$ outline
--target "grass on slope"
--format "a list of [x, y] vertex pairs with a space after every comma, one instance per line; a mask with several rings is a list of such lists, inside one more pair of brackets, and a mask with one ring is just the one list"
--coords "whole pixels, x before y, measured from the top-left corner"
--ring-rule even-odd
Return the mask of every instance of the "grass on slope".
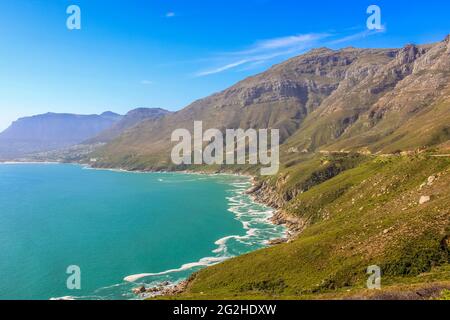
[[[420, 275], [431, 271], [438, 266], [446, 266], [449, 262], [450, 222], [450, 159], [424, 156], [408, 157], [379, 157], [348, 170], [298, 195], [287, 203], [285, 210], [291, 214], [310, 219], [311, 224], [292, 242], [275, 246], [235, 258], [198, 272], [182, 297], [189, 298], [258, 298], [309, 297], [350, 288], [364, 288], [367, 277], [365, 268], [374, 264], [382, 267], [383, 283], [420, 282]], [[417, 203], [422, 195], [430, 195], [431, 201], [421, 205]], [[426, 185], [427, 178], [432, 175], [436, 178], [430, 185]], [[440, 276], [449, 281], [448, 272]]]

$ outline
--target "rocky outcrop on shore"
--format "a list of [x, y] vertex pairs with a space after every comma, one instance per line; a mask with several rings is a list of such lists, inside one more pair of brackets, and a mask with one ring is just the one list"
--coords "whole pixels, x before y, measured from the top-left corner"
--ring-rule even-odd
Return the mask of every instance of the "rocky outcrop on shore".
[[141, 286], [137, 287], [132, 290], [133, 293], [143, 298], [150, 298], [156, 296], [172, 296], [180, 294], [184, 292], [186, 288], [189, 283], [189, 279], [175, 284], [171, 284], [171, 283], [166, 281], [161, 283], [156, 286], [149, 287]]
[[288, 229], [287, 234], [287, 238], [289, 243], [292, 239], [293, 239], [300, 233], [302, 232], [305, 226], [305, 224], [303, 220], [299, 218], [294, 217], [285, 213], [284, 211], [280, 209], [275, 212], [271, 219], [272, 223], [280, 225], [284, 225]]
[[[246, 191], [256, 202], [262, 203], [275, 209], [275, 213], [270, 219], [272, 223], [279, 225], [283, 225], [287, 227], [287, 241], [292, 240], [301, 232], [305, 226], [305, 222], [300, 218], [287, 214], [282, 208], [286, 201], [283, 198], [279, 191], [278, 191], [266, 182], [260, 182], [253, 178], [253, 186]], [[269, 244], [274, 244], [283, 243], [278, 239], [269, 241]]]
[[[272, 239], [268, 241], [268, 245], [276, 245], [289, 242], [297, 236], [304, 229], [304, 222], [299, 218], [294, 217], [287, 214], [281, 209], [284, 201], [279, 192], [266, 183], [258, 181], [257, 177], [252, 177], [252, 186], [244, 192], [253, 198], [254, 202], [262, 203], [275, 209], [275, 214], [269, 219], [273, 224], [282, 225], [287, 227], [286, 237], [282, 238]], [[133, 293], [143, 298], [149, 298], [157, 296], [172, 296], [182, 294], [186, 289], [188, 285], [194, 278], [195, 274], [187, 279], [176, 284], [172, 284], [169, 282], [163, 282], [157, 285], [158, 286], [147, 287], [143, 285], [132, 289]], [[198, 171], [194, 173], [206, 173]]]

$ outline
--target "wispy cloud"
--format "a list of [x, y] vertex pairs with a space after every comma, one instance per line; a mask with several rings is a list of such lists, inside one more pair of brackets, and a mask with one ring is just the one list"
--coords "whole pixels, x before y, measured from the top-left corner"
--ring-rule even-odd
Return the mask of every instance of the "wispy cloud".
[[151, 85], [155, 82], [148, 80], [141, 80], [141, 84], [144, 85]]
[[329, 42], [328, 41], [328, 45], [335, 45], [353, 41], [359, 40], [367, 37], [373, 35], [386, 32], [386, 27], [382, 25], [382, 29], [378, 30], [371, 30], [367, 29], [363, 31], [336, 39]]
[[247, 60], [246, 59], [238, 61], [219, 67], [214, 69], [203, 71], [197, 73], [196, 76], [205, 76], [213, 74], [218, 73], [237, 67], [246, 63], [250, 61]]
[[282, 56], [300, 52], [314, 45], [319, 40], [329, 36], [326, 34], [304, 34], [263, 40], [257, 42], [252, 46], [244, 50], [233, 52], [224, 53], [220, 59], [221, 60], [229, 60], [229, 62], [210, 69], [197, 72], [195, 76], [200, 77], [214, 74], [226, 71], [246, 64], [255, 66], [272, 59]]
[[300, 35], [296, 35], [277, 38], [265, 40], [257, 42], [254, 48], [249, 52], [256, 52], [260, 51], [278, 49], [282, 48], [295, 47], [300, 45], [302, 46], [309, 43], [322, 39], [330, 35], [328, 34], [304, 34]]
[[172, 18], [176, 16], [175, 12], [169, 11], [171, 12], [167, 12], [165, 15], [166, 18]]
[[199, 77], [212, 75], [241, 67], [239, 70], [248, 70], [260, 66], [260, 65], [280, 57], [287, 57], [303, 53], [307, 50], [320, 46], [334, 46], [349, 42], [355, 41], [378, 33], [385, 32], [385, 27], [381, 30], [366, 30], [351, 34], [325, 33], [319, 33], [301, 34], [262, 40], [255, 43], [246, 49], [238, 51], [223, 53], [211, 59], [222, 61], [222, 63], [208, 69], [199, 71], [194, 76]]

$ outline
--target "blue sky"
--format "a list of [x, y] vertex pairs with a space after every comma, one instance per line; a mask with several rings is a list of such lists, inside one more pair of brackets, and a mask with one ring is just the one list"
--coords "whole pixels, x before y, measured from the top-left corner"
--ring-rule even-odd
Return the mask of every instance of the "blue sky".
[[[411, 42], [419, 44], [442, 40], [450, 31], [450, 1], [436, 0], [421, 1], [391, 0], [317, 1], [279, 0], [108, 0], [0, 0], [0, 131], [18, 117], [47, 112], [98, 113], [108, 110], [123, 113], [135, 107], [160, 107], [177, 111], [194, 100], [223, 89], [246, 77], [265, 70], [272, 65], [316, 47], [328, 46], [335, 49], [348, 46], [365, 47], [399, 47]], [[366, 9], [371, 4], [379, 5], [384, 29], [381, 33], [366, 29]], [[66, 25], [66, 8], [73, 3], [81, 8], [81, 30], [67, 30]]]

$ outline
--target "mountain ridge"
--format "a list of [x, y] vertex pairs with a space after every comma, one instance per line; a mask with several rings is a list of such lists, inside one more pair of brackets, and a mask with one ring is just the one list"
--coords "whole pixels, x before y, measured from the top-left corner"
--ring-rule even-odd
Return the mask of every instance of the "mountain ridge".
[[[366, 49], [348, 48], [337, 50], [320, 48], [273, 66], [264, 72], [247, 78], [222, 91], [195, 101], [183, 109], [154, 122], [143, 122], [112, 141], [96, 153], [99, 166], [122, 166], [129, 169], [150, 169], [170, 167], [170, 133], [177, 128], [192, 130], [194, 121], [202, 120], [204, 129], [215, 128], [220, 130], [242, 128], [276, 128], [280, 130], [282, 146], [282, 157], [289, 157], [289, 150], [303, 150], [307, 152], [326, 150], [368, 152], [392, 152], [398, 149], [410, 151], [423, 146], [438, 145], [448, 140], [449, 77], [450, 51], [449, 36], [444, 41], [425, 45], [409, 45], [395, 49]], [[434, 114], [442, 115], [427, 127], [428, 134], [416, 138], [417, 131], [407, 128], [415, 126], [423, 128]], [[428, 114], [420, 113], [419, 105], [428, 110]], [[413, 105], [409, 105], [411, 99], [415, 99]]]
[[157, 120], [161, 118], [166, 115], [171, 113], [170, 111], [160, 108], [145, 108], [141, 107], [133, 109], [128, 112], [117, 122], [110, 127], [105, 130], [101, 132], [96, 136], [84, 142], [88, 144], [97, 143], [101, 143], [110, 142], [124, 132], [124, 131], [133, 127], [143, 120], [151, 119], [152, 120]]

